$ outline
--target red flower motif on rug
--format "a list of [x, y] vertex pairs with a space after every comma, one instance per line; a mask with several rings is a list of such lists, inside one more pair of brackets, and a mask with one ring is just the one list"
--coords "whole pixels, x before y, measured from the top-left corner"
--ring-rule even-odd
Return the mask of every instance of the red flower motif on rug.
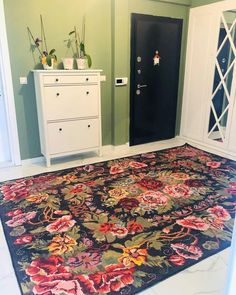
[[231, 218], [231, 217], [227, 210], [225, 209], [221, 206], [216, 206], [212, 208], [210, 208], [206, 211], [208, 212], [214, 217], [220, 220], [225, 221], [230, 220]]
[[36, 212], [34, 211], [32, 212], [24, 213], [16, 214], [18, 215], [13, 215], [12, 219], [6, 222], [6, 224], [10, 227], [16, 227], [28, 222], [36, 216]]
[[46, 227], [47, 231], [51, 232], [49, 233], [56, 232], [65, 232], [69, 230], [76, 222], [77, 221], [73, 220], [71, 215], [66, 215], [62, 217], [57, 219], [57, 220], [50, 224]]
[[112, 265], [108, 266], [105, 268], [105, 272], [98, 272], [94, 274], [89, 275], [89, 279], [92, 281], [97, 292], [104, 293], [114, 292], [119, 291], [119, 290], [127, 285], [132, 284], [134, 281], [133, 274], [135, 270], [134, 268], [127, 268], [122, 264], [118, 264], [116, 265]]
[[33, 238], [33, 236], [31, 235], [23, 235], [21, 236], [14, 241], [14, 244], [18, 245], [25, 244], [30, 244], [32, 242]]
[[198, 247], [194, 245], [187, 245], [182, 243], [178, 243], [176, 244], [171, 244], [171, 246], [176, 252], [179, 256], [185, 258], [183, 259], [188, 259], [199, 260], [203, 254], [202, 250]]
[[50, 256], [48, 259], [40, 258], [33, 261], [30, 266], [26, 269], [26, 273], [30, 276], [32, 281], [36, 284], [33, 289], [34, 294], [51, 295], [60, 294], [64, 293], [69, 295], [80, 294], [91, 294], [96, 292], [93, 286], [92, 282], [82, 275], [80, 276], [76, 276], [68, 272], [68, 268], [65, 267], [61, 264], [65, 261], [59, 256]]
[[183, 184], [178, 184], [176, 185], [168, 185], [162, 190], [168, 195], [169, 195], [174, 198], [189, 198], [191, 193], [190, 189], [187, 185]]
[[166, 206], [169, 200], [169, 199], [167, 196], [160, 192], [148, 191], [139, 196], [140, 202], [146, 205], [152, 207], [150, 208], [155, 208], [159, 206]]
[[209, 224], [205, 222], [202, 218], [199, 218], [194, 216], [190, 216], [178, 221], [177, 219], [176, 223], [184, 227], [197, 230], [204, 231], [208, 230], [209, 226]]
[[172, 255], [169, 259], [169, 260], [173, 265], [178, 266], [183, 266], [185, 264], [186, 260], [185, 258], [179, 255]]

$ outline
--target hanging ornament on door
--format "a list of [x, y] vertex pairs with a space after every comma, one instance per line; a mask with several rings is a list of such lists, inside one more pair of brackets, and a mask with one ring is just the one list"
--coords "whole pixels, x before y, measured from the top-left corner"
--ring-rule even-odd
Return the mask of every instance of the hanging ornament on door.
[[155, 54], [153, 58], [153, 62], [154, 66], [159, 66], [161, 57], [160, 57], [158, 49], [157, 51], [156, 49]]

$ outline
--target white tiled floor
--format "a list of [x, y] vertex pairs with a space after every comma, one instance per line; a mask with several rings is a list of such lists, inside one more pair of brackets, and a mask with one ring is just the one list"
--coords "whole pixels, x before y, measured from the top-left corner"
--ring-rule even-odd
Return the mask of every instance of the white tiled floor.
[[[223, 295], [225, 286], [228, 261], [229, 249], [227, 249], [211, 257], [175, 275], [147, 290], [142, 292], [142, 295]], [[65, 160], [56, 160], [50, 168], [46, 168], [42, 162], [15, 167], [0, 169], [0, 181], [28, 176], [50, 171], [58, 170], [67, 168], [110, 159], [140, 153], [152, 151], [166, 148], [183, 144], [182, 140], [173, 140], [165, 141], [132, 147], [118, 148], [113, 150], [111, 149], [104, 149], [103, 157], [100, 158], [91, 153], [90, 155], [82, 155]], [[11, 260], [3, 233], [2, 227], [0, 223], [0, 295], [20, 295], [20, 293], [13, 269], [11, 264]]]

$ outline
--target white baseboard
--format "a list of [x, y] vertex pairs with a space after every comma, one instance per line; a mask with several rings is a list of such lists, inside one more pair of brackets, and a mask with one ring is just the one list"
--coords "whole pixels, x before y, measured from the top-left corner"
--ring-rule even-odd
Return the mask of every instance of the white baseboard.
[[[111, 145], [106, 145], [102, 147], [102, 152], [105, 154], [111, 152], [125, 152], [127, 150], [128, 152], [129, 144], [130, 143], [125, 143], [127, 144], [117, 146]], [[22, 160], [21, 163], [22, 161], [22, 166], [27, 166], [36, 164], [40, 164], [45, 162], [45, 160], [43, 156], [39, 157], [38, 157]]]
[[127, 144], [117, 146], [111, 145], [106, 145], [102, 147], [103, 154], [104, 153], [115, 151], [120, 151], [120, 150], [122, 151], [128, 149], [129, 145], [129, 143], [125, 143]]
[[[128, 141], [126, 144], [116, 146], [112, 145], [106, 145], [102, 147], [102, 153], [105, 157], [105, 155], [113, 153], [117, 155], [120, 154], [123, 156], [127, 154], [128, 155], [139, 153], [141, 149], [144, 152], [159, 150], [175, 145], [183, 144], [182, 140], [177, 137], [172, 139], [148, 143], [134, 146], [130, 146]], [[28, 159], [22, 161], [22, 166], [27, 166], [37, 164], [44, 164], [45, 160], [43, 156], [39, 157]]]
[[37, 157], [23, 160], [20, 162], [22, 162], [22, 166], [28, 166], [34, 164], [42, 163], [44, 162], [44, 158], [42, 155], [41, 157]]

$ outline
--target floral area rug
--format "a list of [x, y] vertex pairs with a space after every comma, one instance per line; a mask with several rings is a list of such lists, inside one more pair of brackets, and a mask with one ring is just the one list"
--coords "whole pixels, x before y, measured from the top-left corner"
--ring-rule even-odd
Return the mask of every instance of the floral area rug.
[[222, 250], [230, 245], [236, 204], [236, 162], [197, 149], [186, 144], [180, 147], [69, 169], [1, 183], [0, 211], [2, 223], [12, 258], [13, 264], [22, 294], [64, 295], [101, 294], [135, 294]]

